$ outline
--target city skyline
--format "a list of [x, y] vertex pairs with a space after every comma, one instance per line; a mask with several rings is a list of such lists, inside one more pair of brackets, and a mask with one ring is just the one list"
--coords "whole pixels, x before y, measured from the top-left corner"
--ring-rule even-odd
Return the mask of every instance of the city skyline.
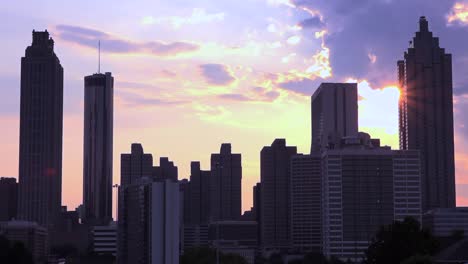
[[[114, 182], [120, 182], [120, 154], [128, 152], [128, 146], [135, 142], [142, 143], [147, 153], [170, 158], [180, 168], [179, 180], [190, 176], [190, 161], [201, 160], [201, 170], [209, 169], [209, 155], [218, 151], [221, 143], [232, 143], [233, 152], [243, 154], [242, 208], [247, 211], [252, 202], [251, 188], [260, 178], [260, 149], [269, 145], [276, 138], [286, 138], [289, 145], [298, 146], [298, 152], [307, 154], [310, 147], [310, 108], [310, 97], [320, 82], [340, 82], [352, 79], [359, 81], [360, 129], [382, 139], [382, 143], [398, 149], [397, 103], [396, 90], [392, 88], [382, 90], [370, 89], [369, 85], [375, 88], [395, 85], [397, 81], [395, 65], [417, 28], [417, 15], [409, 16], [400, 32], [385, 33], [393, 38], [393, 47], [381, 47], [369, 45], [367, 54], [361, 54], [367, 62], [359, 71], [345, 64], [352, 63], [353, 54], [349, 59], [338, 55], [347, 49], [337, 47], [334, 39], [347, 32], [346, 28], [339, 32], [338, 19], [331, 14], [336, 7], [316, 6], [299, 7], [288, 1], [264, 1], [265, 8], [272, 12], [272, 19], [256, 24], [257, 30], [267, 35], [264, 40], [258, 36], [241, 33], [244, 46], [231, 39], [213, 45], [208, 33], [207, 40], [197, 39], [187, 31], [191, 28], [208, 24], [212, 28], [221, 28], [215, 24], [231, 22], [237, 17], [225, 7], [213, 5], [206, 9], [188, 7], [180, 12], [167, 7], [169, 14], [190, 16], [185, 19], [176, 19], [163, 14], [143, 15], [134, 21], [144, 29], [121, 36], [128, 27], [92, 21], [85, 25], [71, 16], [67, 20], [54, 15], [48, 20], [38, 17], [24, 23], [12, 34], [19, 47], [11, 47], [12, 54], [6, 54], [6, 64], [18, 65], [19, 54], [29, 42], [30, 31], [48, 29], [56, 42], [56, 49], [65, 71], [64, 104], [63, 203], [73, 208], [81, 202], [81, 188], [73, 188], [82, 181], [82, 92], [82, 78], [97, 67], [97, 39], [102, 37], [103, 53], [103, 70], [113, 72], [116, 79], [116, 116], [114, 158]], [[449, 15], [458, 10], [453, 3], [444, 3], [438, 14], [427, 13], [432, 32], [441, 38], [441, 46], [454, 55], [455, 113], [457, 184], [464, 187], [456, 193], [462, 204], [468, 204], [468, 164], [462, 162], [468, 155], [462, 150], [468, 143], [464, 120], [456, 113], [468, 108], [468, 99], [464, 90], [463, 59], [467, 54], [452, 42], [458, 33], [466, 31], [463, 20]], [[0, 119], [7, 129], [2, 144], [1, 176], [18, 176], [18, 150], [19, 84], [19, 70], [3, 64], [0, 68], [0, 80], [5, 80], [1, 93], [5, 103], [0, 110]], [[145, 32], [171, 31], [164, 43], [144, 36]], [[356, 7], [345, 6], [357, 12], [380, 5], [394, 5], [390, 3], [366, 4]], [[14, 5], [7, 5], [0, 12], [12, 17], [19, 14]], [[259, 45], [258, 64], [249, 60], [255, 45]], [[376, 32], [371, 31], [365, 34], [370, 40]], [[141, 66], [132, 70], [126, 63]], [[288, 10], [292, 15], [280, 13], [282, 9]], [[260, 7], [262, 1], [250, 1]], [[280, 66], [265, 65], [276, 61]], [[226, 53], [226, 61], [218, 51]], [[156, 62], [155, 69], [147, 70]], [[302, 30], [293, 27], [302, 24]], [[381, 120], [384, 113], [390, 117]], [[84, 55], [77, 59], [76, 52]], [[190, 137], [184, 131], [190, 131]]]

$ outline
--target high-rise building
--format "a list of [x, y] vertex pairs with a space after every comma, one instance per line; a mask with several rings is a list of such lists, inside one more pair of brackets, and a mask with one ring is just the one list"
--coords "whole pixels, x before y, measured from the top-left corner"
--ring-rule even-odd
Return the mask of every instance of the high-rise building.
[[375, 234], [381, 226], [390, 224], [396, 220], [402, 220], [406, 217], [412, 217], [421, 222], [420, 156], [417, 150], [392, 150], [388, 147], [374, 146], [373, 142], [367, 134], [360, 133], [359, 137], [350, 137], [344, 138], [340, 149], [330, 149], [322, 152], [322, 181], [323, 253], [327, 256], [334, 256], [346, 260], [358, 261], [362, 259], [367, 248]]
[[58, 58], [54, 52], [54, 42], [47, 31], [42, 32], [32, 31], [33, 40], [31, 45], [26, 48], [25, 56], [21, 60], [21, 88], [20, 121], [19, 168], [19, 186], [18, 219], [33, 221], [47, 227], [53, 224], [61, 209], [62, 165], [62, 141], [63, 119], [63, 69]]
[[161, 157], [160, 160], [160, 166], [157, 166], [153, 167], [152, 174], [154, 179], [159, 180], [164, 180], [169, 179], [173, 181], [177, 181], [178, 179], [178, 170], [177, 165], [176, 167], [172, 161], [171, 161], [166, 157]]
[[153, 158], [151, 154], [144, 153], [142, 145], [134, 142], [131, 146], [131, 154], [121, 154], [121, 186], [129, 185], [135, 182], [139, 179], [143, 177], [151, 177], [153, 168]]
[[189, 222], [190, 224], [205, 225], [209, 223], [209, 219], [210, 213], [209, 209], [210, 207], [210, 189], [211, 171], [205, 171], [200, 169], [200, 162], [191, 162], [190, 189], [189, 198], [190, 196], [190, 215]]
[[316, 252], [318, 253], [322, 252], [322, 215], [321, 208], [322, 202], [321, 179], [321, 157], [320, 152], [315, 152], [310, 155], [296, 155], [291, 158], [291, 176], [290, 183], [291, 193], [290, 197], [291, 221], [290, 227], [291, 233], [291, 246], [293, 250], [302, 253]]
[[84, 219], [87, 223], [107, 225], [112, 219], [112, 181], [113, 159], [113, 86], [114, 80], [111, 73], [101, 74], [99, 73], [84, 77], [84, 140], [83, 163], [83, 203], [85, 212]]
[[211, 154], [211, 178], [210, 217], [212, 221], [235, 220], [239, 219], [241, 215], [241, 183], [242, 177], [241, 154], [233, 154], [231, 151], [231, 144], [225, 144], [227, 143], [221, 145], [220, 154]]
[[120, 194], [118, 232], [118, 255], [117, 260], [119, 264], [129, 264], [133, 263], [148, 264], [155, 264], [159, 263], [172, 264], [179, 264], [180, 212], [180, 195], [179, 184], [171, 180], [159, 181], [154, 181], [148, 177], [144, 177], [137, 181], [128, 185], [121, 187]]
[[259, 246], [262, 244], [261, 239], [261, 224], [262, 222], [261, 217], [262, 213], [261, 204], [261, 183], [257, 183], [253, 188], [253, 208], [252, 208], [255, 219], [258, 225], [257, 231], [258, 245]]
[[468, 207], [458, 207], [454, 208], [440, 208], [434, 209], [424, 213], [423, 218], [423, 226], [431, 231], [434, 236], [439, 237], [452, 237], [457, 233], [466, 235], [468, 232]]
[[322, 83], [312, 96], [311, 106], [312, 116], [312, 127], [311, 152], [339, 147], [342, 137], [349, 136], [357, 136], [358, 132], [358, 106], [357, 83]]
[[18, 193], [18, 185], [15, 178], [10, 178], [2, 177], [0, 180], [0, 221], [8, 221], [13, 219], [17, 217]]
[[404, 60], [398, 61], [398, 76], [401, 89], [399, 108], [400, 150], [420, 150], [422, 159], [423, 210], [442, 207], [455, 207], [455, 191], [454, 146], [452, 63], [451, 54], [446, 53], [444, 49], [439, 46], [439, 39], [429, 31], [428, 22], [425, 17], [421, 17], [419, 23], [419, 30], [404, 55]]
[[261, 230], [261, 239], [262, 247], [266, 250], [288, 249], [290, 246], [290, 179], [291, 172], [290, 171], [291, 157], [297, 153], [297, 147], [286, 146], [286, 139], [275, 139], [271, 146], [267, 146], [262, 149], [261, 154], [261, 222], [260, 226]]

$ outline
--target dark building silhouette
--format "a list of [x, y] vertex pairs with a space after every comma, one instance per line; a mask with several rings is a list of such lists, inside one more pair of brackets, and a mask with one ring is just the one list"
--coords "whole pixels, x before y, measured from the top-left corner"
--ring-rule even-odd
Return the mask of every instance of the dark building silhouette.
[[160, 166], [157, 166], [153, 167], [152, 172], [152, 177], [157, 180], [164, 180], [169, 179], [173, 181], [177, 181], [178, 179], [178, 170], [177, 165], [176, 167], [172, 161], [171, 161], [166, 157], [161, 157], [160, 160]]
[[121, 187], [135, 182], [142, 177], [151, 177], [153, 169], [153, 158], [151, 154], [145, 154], [143, 151], [142, 145], [134, 142], [131, 146], [131, 154], [121, 154]]
[[210, 210], [211, 220], [215, 221], [230, 220], [236, 220], [240, 218], [241, 214], [241, 183], [242, 177], [241, 154], [231, 154], [231, 144], [226, 144], [226, 143], [221, 146], [220, 154], [211, 154], [211, 186], [212, 188], [210, 200]]
[[288, 249], [290, 245], [290, 169], [291, 157], [297, 153], [297, 147], [286, 146], [286, 139], [275, 139], [271, 146], [264, 147], [261, 152], [261, 206], [261, 240], [262, 246], [265, 250], [272, 249]]
[[439, 39], [429, 31], [428, 22], [425, 17], [421, 17], [419, 23], [419, 30], [404, 55], [404, 60], [398, 61], [399, 82], [401, 89], [399, 108], [400, 150], [421, 150], [422, 162], [423, 209], [428, 210], [432, 208], [447, 207], [455, 207], [454, 137], [453, 116], [453, 106], [452, 63], [451, 54], [446, 53], [444, 49], [439, 47]]
[[111, 73], [101, 74], [99, 73], [84, 77], [84, 140], [83, 163], [83, 203], [85, 212], [84, 221], [91, 224], [108, 224], [112, 219], [112, 182], [113, 160], [113, 86], [114, 80]]
[[8, 221], [13, 219], [17, 217], [18, 192], [18, 185], [15, 178], [10, 178], [2, 177], [0, 180], [0, 221]]
[[20, 117], [19, 178], [19, 196], [18, 219], [33, 221], [45, 226], [53, 224], [61, 209], [62, 163], [63, 100], [63, 69], [58, 58], [54, 52], [54, 42], [47, 31], [41, 32], [33, 31], [33, 40], [31, 46], [26, 48], [25, 56], [21, 60], [21, 92]]
[[314, 93], [311, 102], [312, 133], [311, 146], [311, 152], [318, 151], [330, 148], [339, 147], [340, 142], [342, 137], [347, 136], [356, 136], [358, 132], [358, 104], [357, 83], [322, 83]]
[[257, 231], [258, 245], [259, 247], [261, 244], [261, 222], [262, 224], [261, 215], [262, 215], [261, 210], [261, 183], [257, 183], [253, 188], [253, 206], [252, 210], [256, 221], [258, 225]]
[[203, 224], [207, 225], [209, 221], [210, 211], [210, 189], [211, 171], [205, 171], [200, 169], [200, 162], [191, 162], [190, 189], [189, 193], [190, 207], [190, 214], [189, 223], [199, 225]]

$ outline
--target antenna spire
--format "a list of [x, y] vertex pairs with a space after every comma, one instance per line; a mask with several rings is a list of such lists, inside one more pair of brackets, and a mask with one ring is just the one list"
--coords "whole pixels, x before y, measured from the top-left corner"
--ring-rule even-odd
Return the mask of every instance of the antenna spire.
[[100, 73], [100, 64], [101, 56], [100, 39], [98, 42], [98, 73]]

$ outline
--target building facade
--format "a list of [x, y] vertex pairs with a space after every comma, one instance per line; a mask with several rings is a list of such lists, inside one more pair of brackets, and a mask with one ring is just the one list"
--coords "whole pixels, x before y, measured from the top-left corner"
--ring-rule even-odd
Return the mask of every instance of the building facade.
[[48, 233], [47, 229], [41, 226], [34, 222], [22, 221], [8, 221], [6, 222], [0, 222], [0, 235], [5, 237], [11, 241], [15, 241], [23, 243], [24, 245], [31, 253], [35, 262], [40, 263], [44, 263], [44, 258], [45, 260], [49, 253], [48, 237]]
[[296, 155], [291, 158], [290, 197], [291, 222], [290, 227], [291, 233], [291, 246], [294, 251], [298, 253], [304, 253], [314, 252], [318, 253], [322, 252], [322, 210], [321, 157], [320, 153], [316, 152], [310, 155]]
[[20, 136], [19, 151], [19, 188], [18, 219], [37, 222], [45, 227], [53, 224], [61, 209], [62, 165], [63, 102], [63, 69], [58, 58], [54, 52], [54, 42], [47, 31], [41, 32], [33, 31], [33, 40], [31, 45], [26, 48], [25, 56], [21, 60]]
[[221, 147], [220, 154], [211, 154], [211, 185], [210, 208], [210, 217], [212, 221], [233, 220], [239, 219], [241, 215], [241, 187], [242, 175], [241, 154], [233, 154], [231, 151], [231, 144], [224, 143]]
[[137, 181], [143, 177], [151, 177], [153, 168], [153, 158], [151, 154], [144, 153], [142, 145], [134, 142], [131, 146], [131, 153], [125, 154], [121, 154], [121, 186], [129, 185]]
[[439, 237], [449, 237], [453, 235], [457, 232], [463, 232], [465, 235], [468, 234], [468, 207], [458, 207], [454, 208], [440, 208], [434, 209], [424, 213], [423, 218], [423, 226], [431, 230], [433, 235]]
[[290, 158], [298, 152], [296, 147], [286, 146], [286, 139], [275, 139], [271, 146], [264, 147], [261, 152], [261, 216], [261, 245], [264, 250], [277, 250], [288, 249], [290, 246], [290, 201]]
[[342, 137], [349, 136], [357, 136], [358, 130], [358, 106], [357, 83], [322, 83], [314, 93], [312, 97], [311, 105], [312, 119], [311, 153], [317, 151], [330, 148], [338, 147]]
[[455, 207], [455, 180], [454, 147], [453, 103], [452, 64], [451, 54], [446, 53], [444, 49], [439, 46], [439, 39], [429, 31], [428, 22], [425, 17], [421, 17], [419, 23], [419, 30], [404, 55], [404, 60], [398, 61], [398, 77], [401, 90], [399, 110], [400, 150], [420, 150], [422, 159], [423, 209]]
[[18, 193], [18, 184], [15, 178], [10, 178], [2, 177], [0, 180], [0, 221], [9, 221], [17, 217]]
[[161, 157], [160, 160], [160, 166], [157, 166], [153, 167], [152, 171], [152, 175], [153, 179], [158, 180], [164, 180], [169, 179], [173, 181], [177, 181], [178, 179], [178, 167], [174, 165], [174, 162], [170, 161], [169, 158], [165, 157]]
[[84, 77], [84, 135], [83, 166], [83, 203], [85, 212], [84, 217], [84, 221], [91, 224], [100, 224], [107, 225], [112, 219], [112, 192], [113, 158], [113, 88], [114, 80], [111, 73], [101, 74], [99, 73]]
[[110, 222], [109, 225], [93, 226], [91, 230], [92, 240], [92, 246], [93, 252], [99, 255], [111, 255], [116, 256], [117, 252], [117, 222]]

